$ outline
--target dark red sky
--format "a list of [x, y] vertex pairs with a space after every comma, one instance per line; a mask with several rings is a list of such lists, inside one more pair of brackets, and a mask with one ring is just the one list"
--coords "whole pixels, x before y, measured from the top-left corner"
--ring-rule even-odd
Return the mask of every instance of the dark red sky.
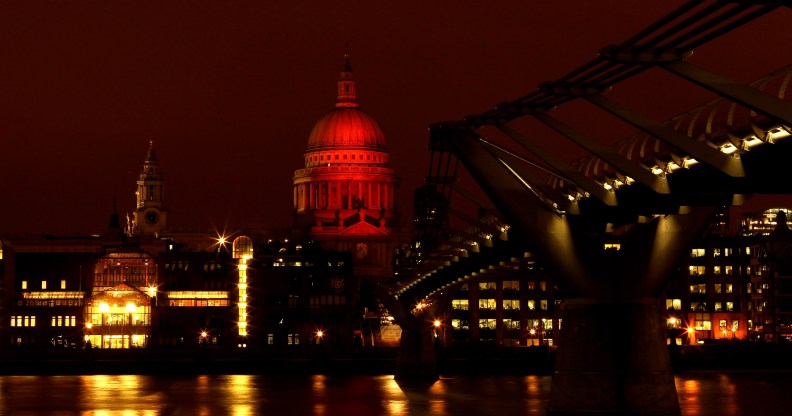
[[[543, 81], [554, 79], [592, 58], [600, 47], [622, 41], [683, 1], [641, 2], [630, 0], [595, 2], [463, 1], [331, 2], [297, 0], [284, 2], [242, 1], [170, 1], [2, 2], [0, 13], [0, 232], [103, 232], [115, 197], [120, 214], [133, 208], [135, 182], [145, 156], [148, 140], [154, 140], [166, 181], [171, 226], [283, 226], [291, 223], [291, 174], [302, 165], [302, 154], [312, 125], [334, 105], [335, 84], [346, 44], [350, 43], [360, 105], [380, 123], [390, 147], [393, 165], [402, 176], [402, 206], [409, 216], [411, 194], [427, 170], [427, 126], [432, 122], [460, 118], [528, 93]], [[694, 54], [694, 62], [745, 82], [792, 62], [792, 13], [784, 8]], [[699, 92], [651, 102], [651, 112], [667, 118], [708, 98]], [[635, 106], [645, 107], [649, 101], [632, 96]], [[663, 82], [654, 87], [662, 94]]]

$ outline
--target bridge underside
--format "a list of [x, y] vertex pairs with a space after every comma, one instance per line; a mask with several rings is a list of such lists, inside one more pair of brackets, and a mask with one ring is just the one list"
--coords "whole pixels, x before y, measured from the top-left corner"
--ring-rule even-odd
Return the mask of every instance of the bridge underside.
[[[792, 181], [784, 181], [792, 151], [792, 110], [786, 90], [792, 75], [792, 66], [746, 86], [704, 71], [684, 62], [694, 49], [779, 7], [781, 3], [744, 1], [737, 5], [708, 1], [688, 3], [620, 45], [604, 48], [595, 60], [517, 100], [497, 105], [493, 110], [458, 121], [434, 124], [430, 129], [431, 160], [426, 205], [416, 205], [416, 224], [421, 225], [410, 274], [399, 277], [398, 299], [441, 301], [458, 281], [450, 270], [463, 280], [494, 265], [505, 263], [503, 259], [483, 249], [476, 239], [496, 240], [488, 225], [471, 221], [473, 231], [451, 231], [446, 220], [452, 185], [460, 163], [492, 203], [490, 208], [509, 231], [510, 257], [529, 251], [564, 289], [563, 320], [548, 409], [548, 415], [608, 414], [679, 415], [679, 405], [656, 301], [669, 276], [720, 207], [740, 202], [746, 193], [792, 193]], [[719, 95], [722, 99], [661, 124], [614, 101], [605, 94], [617, 83], [653, 67], [666, 71]], [[603, 145], [548, 115], [555, 108], [576, 99], [603, 109], [642, 132], [613, 146]], [[571, 164], [511, 128], [512, 121], [524, 117], [536, 119], [588, 152], [590, 156]], [[495, 130], [533, 156], [524, 156], [482, 135], [484, 129]], [[446, 254], [429, 255], [441, 246]]]

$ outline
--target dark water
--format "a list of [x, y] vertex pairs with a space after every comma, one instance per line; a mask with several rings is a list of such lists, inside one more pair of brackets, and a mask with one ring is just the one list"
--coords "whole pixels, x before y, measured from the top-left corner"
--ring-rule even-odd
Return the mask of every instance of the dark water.
[[[0, 376], [0, 414], [5, 415], [238, 415], [468, 415], [544, 415], [550, 384], [549, 376], [491, 376], [442, 378], [429, 387], [402, 388], [389, 376], [360, 376], [334, 377], [318, 375], [293, 377], [241, 375], [185, 376], [94, 375], [90, 376]], [[787, 403], [792, 403], [792, 374], [689, 374], [676, 377], [677, 387], [683, 415], [767, 415], [786, 414]]]

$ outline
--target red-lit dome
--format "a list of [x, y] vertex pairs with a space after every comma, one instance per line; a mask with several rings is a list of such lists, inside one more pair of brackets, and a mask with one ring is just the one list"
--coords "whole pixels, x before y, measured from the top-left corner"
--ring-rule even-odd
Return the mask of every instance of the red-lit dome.
[[378, 125], [368, 114], [356, 107], [337, 107], [320, 119], [313, 128], [309, 137], [307, 151], [313, 150], [324, 147], [367, 148], [377, 148], [382, 151], [386, 150], [386, 144], [384, 136]]

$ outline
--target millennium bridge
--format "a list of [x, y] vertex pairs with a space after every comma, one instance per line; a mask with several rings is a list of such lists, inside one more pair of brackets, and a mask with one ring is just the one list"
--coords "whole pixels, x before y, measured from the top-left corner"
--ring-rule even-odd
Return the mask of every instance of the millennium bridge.
[[[429, 379], [438, 377], [430, 321], [448, 308], [452, 292], [462, 285], [509, 274], [517, 268], [541, 264], [564, 290], [563, 322], [547, 411], [549, 415], [591, 414], [679, 415], [679, 405], [656, 302], [673, 269], [710, 221], [717, 207], [741, 203], [752, 194], [792, 194], [787, 165], [792, 158], [792, 88], [792, 66], [781, 68], [746, 85], [689, 63], [689, 57], [715, 40], [747, 24], [760, 24], [763, 16], [791, 6], [781, 1], [705, 1], [687, 2], [617, 45], [605, 45], [592, 60], [518, 98], [495, 105], [491, 110], [454, 120], [435, 123], [429, 127], [430, 166], [425, 185], [415, 191], [415, 240], [401, 253], [393, 279], [377, 287], [383, 302], [403, 329], [396, 379]], [[614, 98], [615, 90], [648, 71], [663, 71], [683, 80], [684, 89], [664, 92], [647, 87], [642, 104], [650, 105], [661, 96], [681, 96], [691, 89], [703, 88], [718, 98], [662, 122]], [[606, 143], [582, 131], [591, 123], [586, 117], [564, 122], [556, 113], [569, 106], [594, 106], [638, 131], [635, 135]], [[617, 331], [610, 322], [615, 315], [624, 320]], [[570, 152], [586, 155], [572, 162], [565, 155]], [[463, 185], [466, 178], [474, 182], [475, 190]], [[792, 45], [776, 45], [787, 52]]]

